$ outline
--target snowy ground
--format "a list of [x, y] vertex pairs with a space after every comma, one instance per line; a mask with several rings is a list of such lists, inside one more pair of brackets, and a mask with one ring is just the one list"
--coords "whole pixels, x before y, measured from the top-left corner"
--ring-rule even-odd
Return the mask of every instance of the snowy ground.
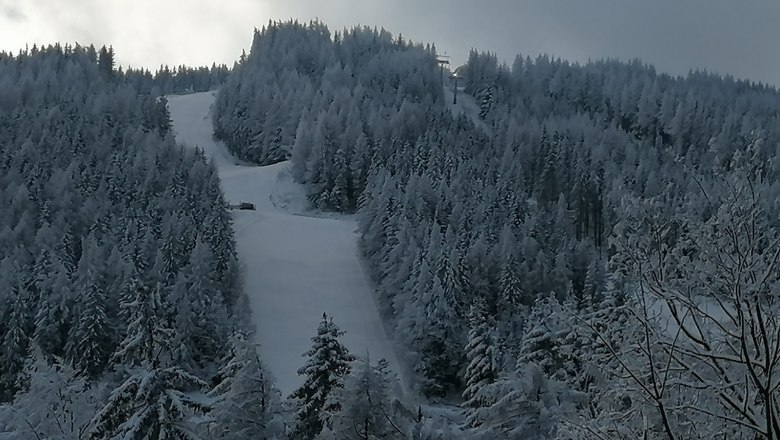
[[444, 99], [448, 109], [456, 116], [464, 115], [468, 118], [472, 120], [477, 127], [481, 127], [485, 131], [490, 132], [490, 129], [483, 120], [479, 118], [480, 109], [475, 100], [474, 97], [464, 92], [463, 87], [459, 86], [457, 94], [457, 103], [453, 104], [454, 98], [454, 89], [453, 84], [445, 84], [443, 88]]
[[191, 147], [200, 147], [217, 165], [228, 203], [250, 202], [256, 205], [257, 211], [234, 211], [234, 218], [239, 257], [244, 268], [245, 290], [249, 298], [261, 353], [285, 396], [302, 382], [296, 371], [304, 361], [302, 355], [309, 347], [323, 312], [333, 316], [335, 321], [346, 333], [343, 340], [354, 354], [365, 356], [368, 352], [373, 361], [385, 357], [400, 375], [399, 365], [374, 302], [372, 287], [362, 269], [357, 247], [356, 223], [352, 217], [327, 218], [307, 214], [303, 189], [289, 177], [287, 162], [265, 167], [243, 166], [234, 159], [222, 144], [214, 141], [209, 110], [214, 98], [214, 92], [169, 97], [169, 106], [178, 142]]

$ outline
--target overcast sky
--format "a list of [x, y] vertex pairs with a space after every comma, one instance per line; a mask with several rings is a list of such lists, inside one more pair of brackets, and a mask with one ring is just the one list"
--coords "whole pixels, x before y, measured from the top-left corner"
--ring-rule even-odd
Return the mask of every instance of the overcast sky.
[[232, 63], [250, 43], [253, 28], [262, 26], [270, 20], [294, 18], [307, 21], [317, 17], [333, 30], [358, 24], [382, 27], [416, 41], [431, 42], [458, 63], [464, 62], [471, 47], [492, 51], [510, 64], [517, 53], [534, 56], [543, 53], [578, 61], [608, 57], [627, 59], [638, 57], [669, 73], [683, 74], [694, 67], [780, 85], [780, 1], [774, 0], [62, 0], [0, 0], [0, 50], [15, 51], [29, 43], [75, 42], [114, 45], [120, 64], [155, 68], [160, 65]]

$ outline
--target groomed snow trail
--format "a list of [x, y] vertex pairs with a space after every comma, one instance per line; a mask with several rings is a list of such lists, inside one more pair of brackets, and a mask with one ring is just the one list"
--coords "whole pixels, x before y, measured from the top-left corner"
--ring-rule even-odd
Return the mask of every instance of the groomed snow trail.
[[384, 357], [400, 376], [401, 370], [373, 299], [373, 289], [362, 268], [357, 246], [357, 224], [352, 217], [328, 218], [299, 215], [303, 207], [303, 189], [290, 180], [287, 162], [264, 167], [240, 165], [229, 153], [223, 143], [213, 141], [210, 110], [216, 92], [194, 94], [168, 97], [169, 106], [177, 141], [185, 146], [202, 148], [207, 157], [212, 157], [218, 169], [226, 199], [229, 203], [250, 202], [256, 205], [257, 211], [234, 211], [233, 217], [239, 257], [244, 273], [245, 291], [249, 298], [260, 350], [267, 365], [276, 378], [279, 389], [287, 395], [303, 382], [296, 372], [305, 360], [302, 355], [310, 346], [323, 312], [333, 316], [334, 322], [347, 332], [343, 340], [355, 356], [364, 356], [368, 353], [373, 362]]

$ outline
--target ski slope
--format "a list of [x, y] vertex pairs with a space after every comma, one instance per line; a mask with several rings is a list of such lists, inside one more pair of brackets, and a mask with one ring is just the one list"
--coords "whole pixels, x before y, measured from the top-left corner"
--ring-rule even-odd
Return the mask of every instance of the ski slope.
[[446, 106], [452, 113], [455, 117], [464, 116], [471, 120], [474, 124], [489, 133], [492, 131], [483, 120], [479, 118], [480, 109], [474, 97], [465, 92], [463, 87], [459, 86], [457, 90], [457, 102], [453, 104], [454, 98], [455, 90], [452, 84], [445, 84], [443, 87], [443, 94]]
[[355, 355], [364, 356], [368, 353], [373, 361], [384, 357], [400, 376], [401, 370], [373, 299], [373, 289], [362, 268], [357, 246], [356, 221], [350, 217], [327, 218], [305, 214], [306, 206], [303, 188], [291, 180], [287, 162], [264, 167], [242, 165], [231, 156], [223, 144], [213, 140], [210, 111], [215, 91], [169, 97], [169, 106], [177, 141], [185, 146], [201, 148], [216, 164], [228, 203], [250, 202], [255, 204], [257, 211], [234, 211], [233, 217], [239, 256], [244, 272], [245, 291], [248, 296], [261, 354], [276, 380], [278, 387], [286, 396], [303, 382], [296, 372], [305, 360], [302, 355], [310, 346], [323, 312], [333, 316], [334, 322], [346, 331], [343, 341]]

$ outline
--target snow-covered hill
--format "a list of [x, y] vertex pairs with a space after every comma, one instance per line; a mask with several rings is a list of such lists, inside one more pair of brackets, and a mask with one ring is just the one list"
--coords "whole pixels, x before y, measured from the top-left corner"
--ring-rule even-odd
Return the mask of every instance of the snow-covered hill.
[[335, 321], [346, 333], [344, 341], [354, 354], [364, 356], [368, 353], [373, 361], [385, 357], [400, 375], [399, 366], [374, 301], [372, 287], [362, 268], [357, 246], [356, 223], [352, 217], [325, 218], [320, 216], [300, 215], [305, 205], [303, 188], [291, 180], [287, 171], [289, 163], [260, 167], [240, 165], [229, 153], [223, 144], [213, 140], [210, 108], [214, 100], [214, 91], [195, 94], [169, 97], [169, 106], [178, 142], [187, 146], [201, 148], [217, 165], [226, 198], [230, 203], [249, 202], [256, 204], [257, 211], [235, 211], [234, 218], [239, 257], [244, 269], [245, 290], [250, 300], [257, 336], [265, 362], [276, 377], [278, 387], [287, 395], [302, 382], [296, 371], [304, 362], [302, 355], [309, 347], [323, 312], [333, 316]]

